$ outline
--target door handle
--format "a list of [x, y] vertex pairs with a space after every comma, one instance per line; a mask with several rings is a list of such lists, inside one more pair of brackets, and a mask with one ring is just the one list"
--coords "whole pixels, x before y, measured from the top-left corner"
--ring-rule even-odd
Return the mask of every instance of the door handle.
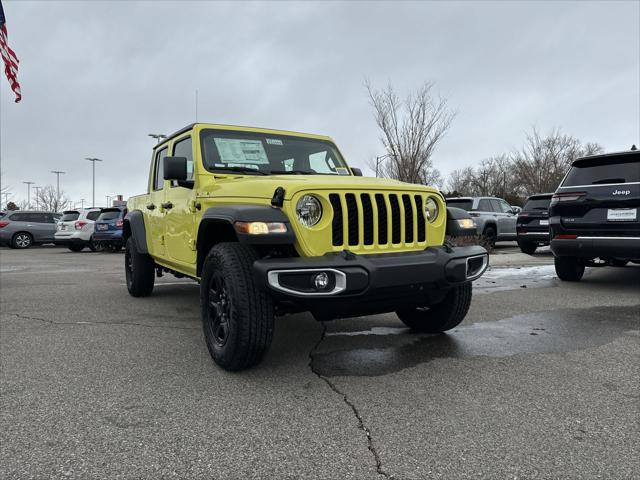
[[161, 206], [164, 209], [169, 209], [173, 208], [173, 204], [170, 202], [165, 202], [167, 203], [162, 203]]
[[156, 208], [154, 204], [150, 204], [146, 205], [146, 207], [148, 210], [154, 210]]

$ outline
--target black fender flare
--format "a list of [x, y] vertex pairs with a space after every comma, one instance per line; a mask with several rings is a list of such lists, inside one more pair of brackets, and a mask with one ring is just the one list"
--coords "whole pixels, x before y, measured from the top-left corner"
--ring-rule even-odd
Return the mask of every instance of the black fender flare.
[[[205, 227], [211, 223], [225, 223], [230, 225], [233, 229], [239, 242], [254, 245], [282, 245], [293, 244], [295, 241], [295, 235], [289, 220], [285, 214], [279, 209], [268, 206], [254, 205], [233, 205], [231, 206], [218, 206], [207, 209], [204, 213], [199, 224], [197, 244], [202, 244], [203, 236], [207, 229]], [[280, 233], [272, 233], [261, 235], [253, 235], [236, 232], [234, 225], [237, 222], [263, 222], [270, 223], [274, 222], [286, 224], [286, 232]]]
[[124, 219], [123, 234], [123, 239], [125, 244], [129, 236], [132, 236], [134, 240], [136, 248], [139, 253], [148, 254], [148, 250], [146, 236], [146, 232], [143, 213], [139, 210], [133, 210], [128, 212]]

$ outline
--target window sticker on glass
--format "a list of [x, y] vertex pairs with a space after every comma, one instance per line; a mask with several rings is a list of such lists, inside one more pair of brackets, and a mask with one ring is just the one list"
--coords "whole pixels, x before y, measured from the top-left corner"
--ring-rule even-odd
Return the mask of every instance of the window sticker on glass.
[[248, 164], [270, 164], [261, 140], [216, 138], [214, 139], [221, 161], [229, 164], [231, 163], [243, 165]]
[[338, 167], [337, 166], [336, 171], [339, 175], [350, 175], [349, 170], [346, 168], [342, 167]]
[[278, 139], [274, 139], [266, 138], [266, 140], [267, 144], [272, 145], [283, 146], [283, 144], [282, 140]]

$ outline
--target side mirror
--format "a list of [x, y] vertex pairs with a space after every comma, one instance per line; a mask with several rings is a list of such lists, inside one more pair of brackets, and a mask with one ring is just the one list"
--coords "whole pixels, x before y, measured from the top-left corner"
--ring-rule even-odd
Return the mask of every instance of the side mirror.
[[362, 171], [361, 169], [355, 167], [351, 167], [351, 170], [354, 176], [363, 176]]
[[515, 206], [512, 207], [512, 212], [514, 215], [518, 215], [522, 210], [521, 207]]
[[183, 181], [187, 179], [187, 161], [186, 157], [172, 157], [168, 156], [163, 159], [163, 172], [164, 180], [170, 180]]

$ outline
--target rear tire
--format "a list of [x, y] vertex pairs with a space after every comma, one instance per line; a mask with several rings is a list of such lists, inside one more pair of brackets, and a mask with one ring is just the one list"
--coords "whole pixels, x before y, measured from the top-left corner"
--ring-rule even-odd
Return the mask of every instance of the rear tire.
[[253, 248], [236, 243], [220, 243], [211, 249], [203, 264], [201, 284], [201, 314], [206, 343], [211, 356], [216, 363], [225, 370], [234, 371], [242, 370], [257, 365], [261, 361], [268, 350], [272, 340], [274, 327], [274, 309], [271, 297], [256, 286], [253, 274], [253, 262], [259, 257]]
[[26, 232], [19, 232], [14, 235], [11, 242], [11, 247], [15, 249], [25, 249], [30, 248], [33, 244], [33, 237], [30, 233]]
[[495, 229], [491, 226], [489, 226], [484, 229], [483, 236], [487, 246], [491, 249], [491, 250], [495, 248], [496, 241], [497, 239], [497, 235]]
[[470, 306], [472, 295], [472, 284], [469, 282], [462, 285], [452, 288], [441, 302], [432, 306], [398, 310], [396, 314], [402, 322], [413, 330], [423, 333], [442, 333], [455, 327], [463, 321], [467, 313]]
[[579, 281], [583, 276], [585, 269], [585, 265], [576, 257], [554, 257], [555, 268], [558, 278], [564, 281]]
[[131, 296], [136, 297], [143, 297], [148, 296], [153, 292], [155, 277], [155, 263], [153, 259], [150, 255], [141, 253], [137, 251], [133, 237], [129, 237], [126, 242], [125, 257], [125, 271], [127, 288]]
[[78, 252], [82, 251], [85, 247], [85, 245], [84, 244], [80, 244], [74, 243], [68, 245], [68, 249], [73, 252]]
[[537, 248], [537, 244], [536, 243], [526, 242], [520, 242], [519, 240], [518, 244], [522, 252], [529, 255], [533, 255], [535, 252]]

